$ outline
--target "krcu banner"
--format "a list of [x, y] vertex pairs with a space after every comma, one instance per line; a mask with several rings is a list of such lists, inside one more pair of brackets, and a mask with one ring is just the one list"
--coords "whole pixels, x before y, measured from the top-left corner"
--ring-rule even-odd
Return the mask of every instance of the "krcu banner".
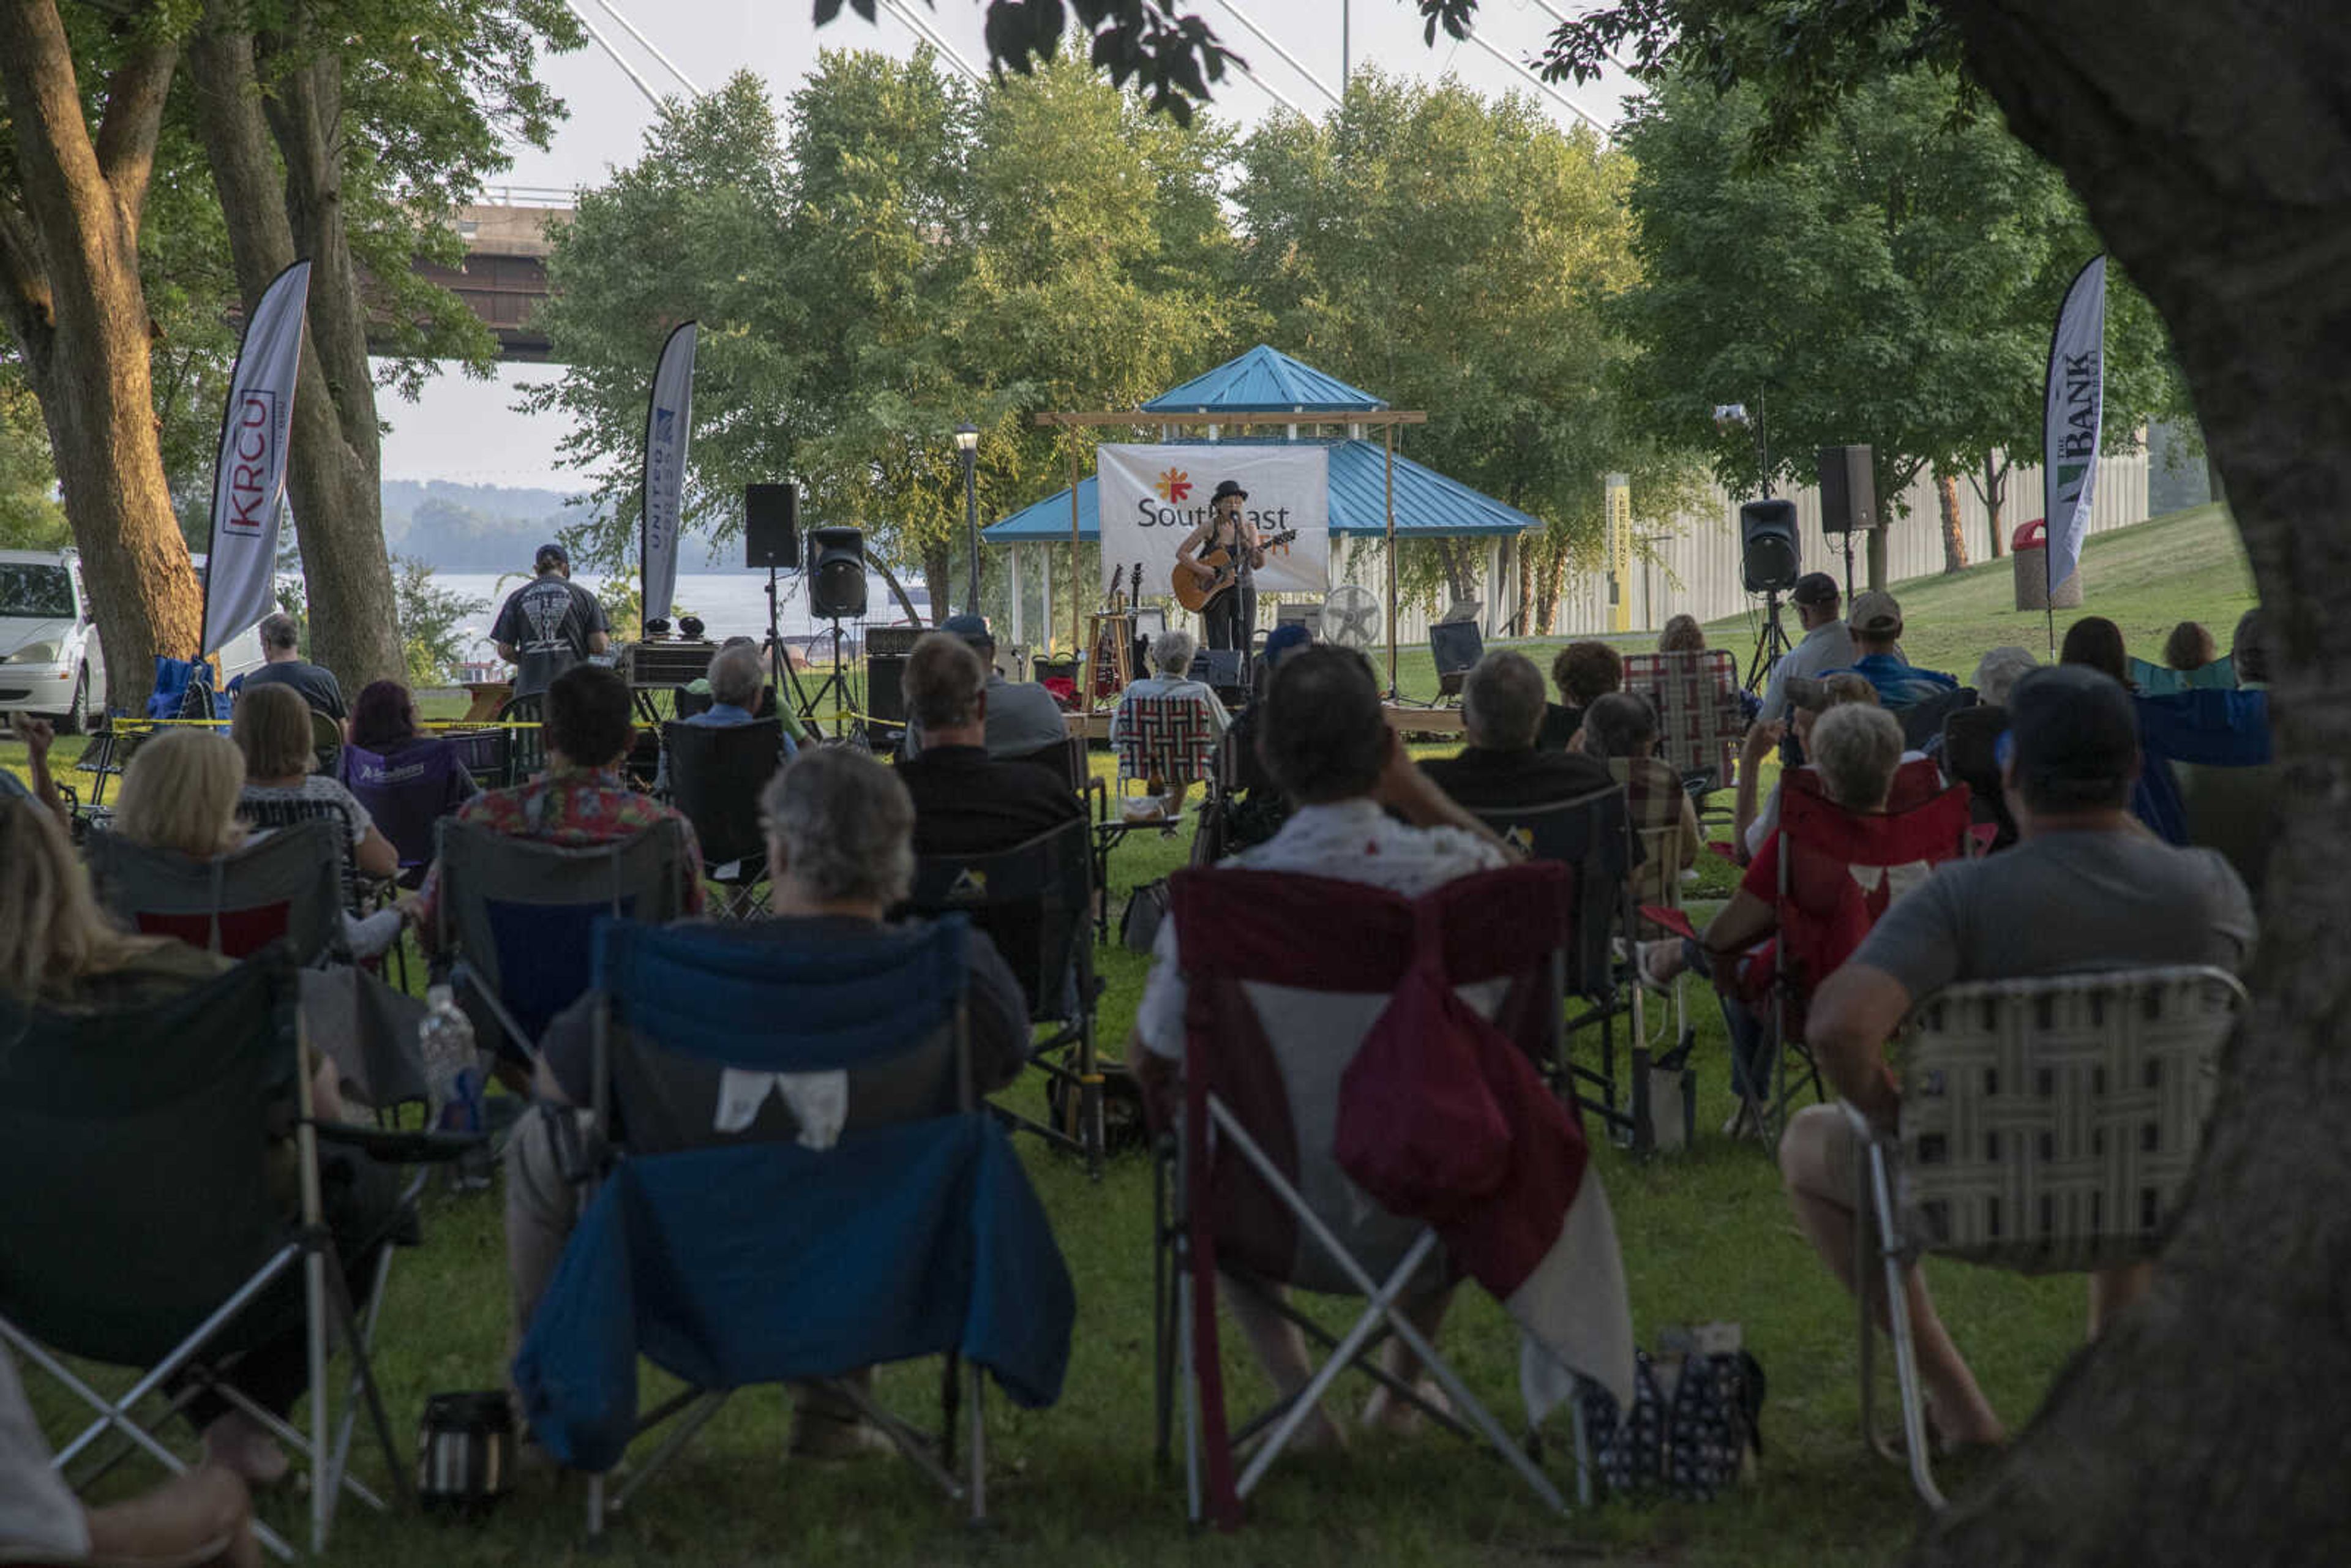
[[2076, 572], [2091, 514], [2100, 447], [2103, 388], [2103, 343], [2105, 258], [2103, 254], [2089, 261], [2068, 289], [2053, 337], [2045, 390], [2044, 425], [2044, 497], [2047, 536], [2047, 580], [2052, 593]]
[[1325, 592], [1329, 580], [1329, 449], [1322, 444], [1104, 444], [1098, 449], [1098, 495], [1103, 591], [1108, 591], [1112, 573], [1141, 564], [1143, 592], [1155, 597], [1168, 594], [1179, 548], [1194, 528], [1210, 518], [1209, 499], [1220, 481], [1234, 480], [1248, 493], [1243, 512], [1265, 541], [1292, 531], [1296, 538], [1269, 548], [1265, 565], [1254, 577], [1259, 592]]
[[643, 462], [641, 517], [642, 613], [646, 622], [672, 617], [684, 482], [691, 425], [692, 379], [697, 336], [697, 323], [689, 320], [674, 330], [659, 357], [650, 393]]
[[273, 609], [280, 504], [284, 491], [291, 417], [301, 350], [310, 262], [303, 260], [287, 267], [266, 287], [248, 322], [232, 378], [216, 461], [200, 657], [212, 653]]

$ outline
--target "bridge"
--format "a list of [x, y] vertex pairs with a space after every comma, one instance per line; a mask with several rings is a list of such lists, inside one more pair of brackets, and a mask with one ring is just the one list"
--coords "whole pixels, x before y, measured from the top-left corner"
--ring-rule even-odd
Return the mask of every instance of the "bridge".
[[573, 194], [569, 190], [502, 185], [484, 190], [482, 204], [460, 208], [456, 222], [467, 252], [456, 268], [417, 261], [416, 274], [454, 292], [497, 335], [501, 361], [544, 362], [552, 357], [547, 335], [530, 326], [531, 314], [549, 293], [545, 261], [551, 248], [548, 227], [570, 216]]

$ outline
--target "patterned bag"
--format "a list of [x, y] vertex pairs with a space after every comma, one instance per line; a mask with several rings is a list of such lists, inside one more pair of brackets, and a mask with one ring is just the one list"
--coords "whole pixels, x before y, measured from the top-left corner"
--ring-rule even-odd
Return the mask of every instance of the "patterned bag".
[[1586, 1427], [1592, 1437], [1593, 1467], [1606, 1490], [1622, 1495], [1656, 1490], [1684, 1500], [1708, 1500], [1752, 1476], [1752, 1465], [1762, 1450], [1759, 1419], [1766, 1391], [1765, 1377], [1756, 1358], [1740, 1347], [1737, 1324], [1708, 1324], [1693, 1331], [1667, 1330], [1661, 1337], [1661, 1355], [1638, 1351], [1633, 1409], [1621, 1413], [1606, 1388], [1587, 1383], [1583, 1394]]

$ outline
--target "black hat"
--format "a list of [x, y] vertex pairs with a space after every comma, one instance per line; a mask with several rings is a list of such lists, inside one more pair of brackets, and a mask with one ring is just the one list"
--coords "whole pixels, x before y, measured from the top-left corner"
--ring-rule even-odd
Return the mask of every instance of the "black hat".
[[1228, 478], [1218, 483], [1211, 496], [1211, 505], [1229, 496], [1246, 499], [1249, 493], [1238, 482]]
[[2007, 706], [2016, 780], [2026, 788], [2055, 786], [2077, 794], [2085, 787], [2121, 787], [2135, 774], [2139, 754], [2139, 728], [2130, 693], [2110, 676], [2083, 665], [2043, 665], [2026, 672], [2015, 681]]
[[958, 613], [948, 616], [939, 623], [938, 629], [953, 635], [976, 647], [995, 647], [995, 638], [985, 618], [976, 613]]
[[549, 542], [538, 547], [535, 556], [535, 570], [543, 572], [555, 567], [560, 567], [568, 571], [569, 565], [567, 552], [559, 543]]
[[1802, 575], [1793, 586], [1790, 597], [1792, 603], [1813, 608], [1834, 605], [1839, 601], [1839, 591], [1836, 580], [1827, 573], [1816, 571]]

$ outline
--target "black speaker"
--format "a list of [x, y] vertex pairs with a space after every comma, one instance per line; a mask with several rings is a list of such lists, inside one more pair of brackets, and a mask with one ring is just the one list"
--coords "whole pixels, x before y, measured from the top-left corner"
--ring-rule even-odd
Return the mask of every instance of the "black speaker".
[[1436, 622], [1428, 627], [1429, 643], [1440, 685], [1440, 695], [1458, 695], [1467, 673], [1477, 664], [1484, 652], [1480, 630], [1474, 621]]
[[1785, 499], [1767, 498], [1744, 503], [1740, 508], [1741, 567], [1745, 591], [1750, 593], [1786, 592], [1792, 589], [1800, 574], [1796, 510], [1793, 503]]
[[1240, 698], [1243, 687], [1243, 655], [1240, 651], [1230, 649], [1202, 649], [1197, 651], [1187, 673], [1189, 678], [1205, 684], [1216, 690], [1220, 699], [1230, 706]]
[[819, 527], [809, 529], [808, 584], [811, 614], [821, 619], [856, 619], [863, 617], [867, 607], [867, 587], [862, 531], [854, 527]]
[[789, 483], [757, 483], [747, 485], [745, 492], [745, 533], [747, 566], [753, 569], [796, 569], [799, 563], [796, 486]]
[[904, 726], [906, 718], [902, 685], [907, 655], [897, 653], [874, 653], [869, 648], [866, 659], [866, 692], [865, 711], [872, 718], [892, 726]]
[[1821, 447], [1818, 451], [1818, 478], [1822, 512], [1822, 528], [1824, 534], [1843, 534], [1876, 526], [1873, 448], [1867, 444]]

